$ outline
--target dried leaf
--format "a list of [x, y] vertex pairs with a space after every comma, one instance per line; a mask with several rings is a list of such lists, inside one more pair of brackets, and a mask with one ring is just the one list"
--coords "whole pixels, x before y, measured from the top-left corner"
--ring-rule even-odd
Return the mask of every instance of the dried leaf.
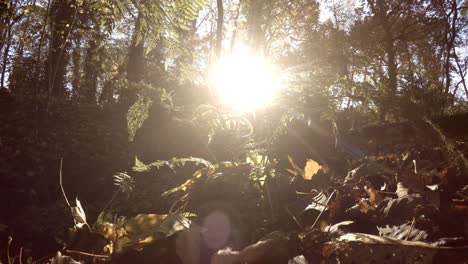
[[[337, 238], [341, 243], [335, 243], [335, 245], [339, 245], [339, 248], [335, 247], [335, 250], [327, 250], [331, 253], [336, 253], [341, 260], [346, 260], [346, 263], [415, 263], [415, 259], [419, 263], [433, 263], [433, 257], [439, 250], [438, 248], [426, 243], [418, 241], [408, 241], [392, 238], [360, 233], [349, 233]], [[332, 243], [326, 246], [334, 246]], [[344, 247], [348, 250], [343, 251]]]
[[420, 230], [411, 225], [411, 223], [406, 223], [404, 224], [399, 226], [395, 226], [377, 227], [378, 231], [379, 231], [379, 235], [383, 236], [390, 237], [402, 240], [416, 241], [420, 241], [425, 240], [428, 236], [427, 232], [422, 230]]
[[299, 255], [288, 261], [288, 264], [307, 264], [309, 263], [306, 258], [302, 255]]
[[437, 191], [439, 188], [439, 184], [435, 184], [433, 185], [426, 185], [426, 187], [432, 191]]
[[327, 193], [321, 192], [319, 194], [312, 198], [312, 202], [304, 209], [304, 212], [310, 210], [314, 210], [321, 211], [326, 209], [327, 208], [325, 205], [327, 201], [328, 198], [326, 194]]
[[228, 248], [220, 250], [217, 253], [212, 256], [211, 260], [211, 264], [235, 264], [242, 263], [242, 256], [241, 252], [237, 251], [233, 251], [232, 249]]
[[398, 182], [397, 185], [397, 190], [395, 192], [399, 198], [406, 196], [409, 194], [409, 190], [402, 182]]
[[85, 262], [80, 262], [75, 260], [71, 257], [69, 256], [63, 255], [59, 252], [58, 251], [56, 255], [54, 258], [50, 259], [50, 263], [53, 264], [80, 264]]
[[387, 184], [386, 181], [382, 187], [381, 185], [380, 191], [385, 191], [387, 188]]
[[344, 181], [345, 184], [351, 181], [357, 180], [356, 177], [356, 173], [365, 165], [363, 164], [350, 171], [348, 173]]
[[368, 200], [362, 199], [361, 199], [357, 205], [359, 209], [362, 213], [367, 214], [369, 210], [374, 210], [374, 208], [366, 201]]
[[325, 232], [335, 233], [340, 230], [339, 229], [340, 227], [350, 225], [354, 223], [354, 221], [345, 221], [329, 226], [325, 228]]
[[379, 203], [383, 200], [382, 196], [376, 190], [371, 187], [365, 186], [364, 188], [369, 197], [370, 203], [372, 206], [377, 207]]
[[304, 170], [303, 178], [307, 180], [311, 180], [314, 175], [316, 175], [319, 170], [322, 169], [322, 165], [321, 167], [316, 161], [309, 159], [308, 159], [305, 167]]
[[75, 227], [80, 228], [81, 228], [85, 225], [88, 225], [86, 219], [86, 215], [81, 205], [81, 204], [77, 197], [76, 200], [76, 205], [75, 207], [71, 207], [71, 212], [74, 219]]

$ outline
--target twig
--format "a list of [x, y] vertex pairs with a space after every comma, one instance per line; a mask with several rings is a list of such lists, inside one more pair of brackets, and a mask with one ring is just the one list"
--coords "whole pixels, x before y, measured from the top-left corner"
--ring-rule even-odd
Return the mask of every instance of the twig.
[[20, 264], [23, 264], [23, 261], [21, 260], [23, 257], [23, 247], [20, 248], [20, 253], [19, 257], [20, 259], [19, 260]]
[[8, 236], [8, 241], [6, 253], [7, 253], [7, 260], [9, 264], [12, 264], [14, 263], [11, 263], [10, 252], [10, 247], [12, 240], [13, 240], [11, 236], [9, 238]]
[[63, 158], [61, 158], [60, 161], [60, 169], [59, 173], [60, 181], [59, 181], [61, 189], [63, 195], [67, 205], [68, 205], [69, 208], [71, 208], [71, 206], [64, 190], [62, 182], [62, 172]]
[[94, 254], [80, 251], [70, 250], [65, 250], [65, 252], [69, 253], [73, 253], [82, 255], [92, 257], [103, 258], [108, 259], [106, 258], [110, 258], [110, 256], [104, 255]]
[[19, 264], [22, 264], [22, 257], [23, 247], [20, 248], [19, 257]]
[[413, 228], [415, 221], [415, 219], [414, 216], [411, 224], [410, 229], [407, 235], [406, 236], [405, 240], [406, 242], [409, 238]]
[[[323, 207], [316, 219], [312, 226], [311, 227], [312, 230], [320, 218], [323, 213], [325, 209], [325, 207]], [[335, 193], [336, 191], [335, 189], [328, 198], [326, 202], [326, 205], [328, 205], [328, 204]]]
[[381, 191], [376, 191], [377, 193], [389, 195], [393, 195], [397, 196], [397, 194], [393, 192]]

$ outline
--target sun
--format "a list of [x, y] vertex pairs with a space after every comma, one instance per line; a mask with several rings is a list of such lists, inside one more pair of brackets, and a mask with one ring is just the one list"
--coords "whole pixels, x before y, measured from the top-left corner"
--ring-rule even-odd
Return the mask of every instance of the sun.
[[251, 112], [271, 102], [273, 97], [277, 93], [281, 86], [281, 75], [279, 69], [272, 63], [263, 57], [253, 52], [245, 46], [240, 46], [229, 55], [224, 57], [216, 64], [211, 73], [211, 81], [215, 89], [217, 94], [223, 102], [225, 104], [242, 113]]

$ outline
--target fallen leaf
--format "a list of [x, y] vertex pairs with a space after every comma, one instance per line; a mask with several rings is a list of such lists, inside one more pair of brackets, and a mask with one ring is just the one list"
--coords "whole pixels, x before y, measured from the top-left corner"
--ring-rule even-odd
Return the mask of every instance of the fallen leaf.
[[348, 172], [346, 177], [344, 181], [345, 184], [351, 181], [357, 180], [356, 177], [357, 172], [365, 165], [363, 164], [359, 166], [352, 170]]
[[326, 209], [329, 207], [325, 206], [325, 205], [327, 201], [328, 197], [326, 193], [322, 192], [319, 193], [319, 194], [312, 198], [312, 202], [304, 209], [304, 212], [310, 210], [314, 210], [321, 211]]
[[345, 221], [329, 226], [325, 228], [325, 232], [335, 233], [340, 230], [339, 229], [340, 227], [350, 225], [354, 223], [354, 221]]
[[53, 264], [80, 264], [84, 262], [75, 261], [72, 257], [64, 255], [63, 255], [59, 252], [58, 251], [56, 255], [54, 258], [50, 259], [50, 263]]
[[232, 249], [228, 248], [220, 250], [215, 254], [214, 253], [211, 259], [211, 264], [233, 264], [242, 263], [242, 257], [241, 252], [237, 251], [233, 251]]
[[74, 219], [75, 227], [80, 228], [81, 228], [85, 225], [88, 225], [86, 219], [86, 215], [81, 205], [81, 204], [77, 197], [76, 200], [76, 205], [75, 207], [71, 207], [71, 212]]
[[377, 227], [380, 236], [384, 236], [398, 239], [402, 240], [415, 241], [420, 241], [425, 240], [428, 236], [427, 232], [423, 230], [420, 230], [411, 225], [411, 223], [406, 223], [399, 226], [395, 226]]
[[302, 255], [299, 255], [288, 261], [288, 264], [307, 264], [309, 263], [306, 258]]
[[369, 197], [370, 204], [374, 207], [377, 207], [379, 203], [383, 200], [382, 196], [374, 189], [371, 187], [365, 186], [364, 188]]
[[309, 159], [308, 159], [305, 167], [304, 170], [303, 178], [307, 180], [311, 180], [314, 175], [316, 175], [319, 170], [322, 169], [322, 165], [321, 167], [316, 161]]
[[433, 185], [426, 185], [426, 187], [432, 191], [435, 191], [439, 189], [439, 184], [435, 184]]
[[409, 190], [408, 189], [402, 182], [398, 182], [397, 185], [397, 190], [394, 192], [397, 194], [398, 198], [401, 198], [408, 195], [409, 194]]
[[357, 205], [359, 209], [362, 213], [367, 214], [367, 213], [369, 210], [373, 210], [374, 208], [366, 201], [368, 200], [362, 199], [361, 199]]

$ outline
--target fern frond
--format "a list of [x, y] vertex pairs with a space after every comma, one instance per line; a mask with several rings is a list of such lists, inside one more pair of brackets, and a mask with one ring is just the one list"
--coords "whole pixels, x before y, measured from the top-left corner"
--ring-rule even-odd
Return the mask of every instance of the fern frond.
[[133, 192], [133, 191], [135, 187], [135, 182], [133, 178], [129, 175], [121, 172], [122, 173], [118, 173], [113, 176], [114, 180], [114, 185], [118, 186], [121, 192], [129, 194], [129, 193]]

